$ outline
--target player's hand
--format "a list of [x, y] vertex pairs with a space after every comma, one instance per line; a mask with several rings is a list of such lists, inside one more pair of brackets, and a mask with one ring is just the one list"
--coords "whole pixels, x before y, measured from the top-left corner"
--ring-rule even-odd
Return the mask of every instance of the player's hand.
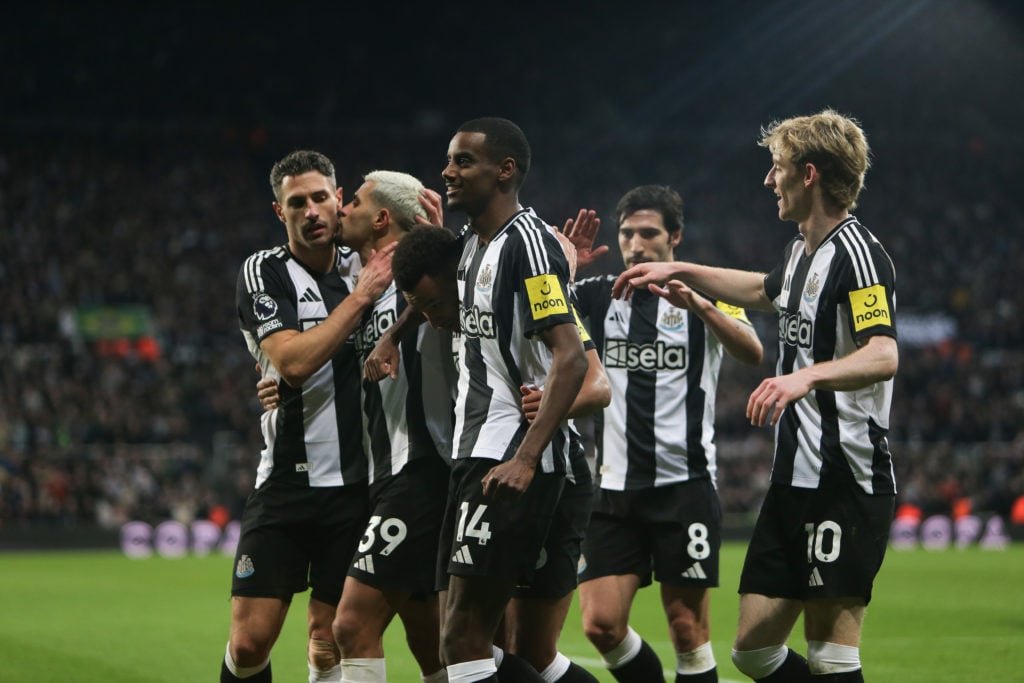
[[603, 246], [593, 249], [593, 245], [599, 230], [601, 222], [594, 210], [580, 209], [576, 219], [567, 219], [563, 228], [562, 232], [576, 248], [576, 258], [578, 267], [588, 267], [609, 250], [609, 246]]
[[673, 263], [657, 262], [647, 262], [632, 266], [618, 276], [612, 288], [612, 297], [618, 299], [629, 299], [633, 290], [646, 287], [651, 284], [662, 284], [673, 278], [676, 273], [676, 267]]
[[399, 373], [400, 361], [399, 363], [400, 354], [398, 346], [392, 341], [390, 335], [385, 333], [378, 341], [364, 363], [363, 372], [364, 378], [374, 382], [378, 382], [386, 378], [397, 379]]
[[390, 286], [392, 280], [391, 261], [398, 241], [391, 243], [379, 250], [373, 251], [369, 260], [359, 272], [355, 291], [365, 295], [373, 302]]
[[418, 198], [420, 203], [428, 214], [426, 219], [417, 215], [415, 217], [415, 223], [422, 224], [443, 226], [443, 204], [441, 195], [437, 192], [428, 188], [424, 188], [420, 193]]
[[278, 383], [276, 379], [272, 377], [262, 377], [257, 384], [257, 397], [265, 411], [270, 411], [276, 409], [280, 405], [279, 401], [280, 397], [278, 390]]
[[544, 391], [536, 387], [523, 385], [520, 388], [522, 395], [522, 410], [528, 422], [532, 423], [536, 418]]
[[500, 501], [513, 501], [521, 497], [529, 487], [536, 469], [527, 465], [519, 458], [514, 456], [513, 458], [492, 468], [482, 479], [483, 491], [484, 495]]
[[709, 301], [683, 283], [677, 280], [669, 280], [664, 288], [654, 284], [648, 285], [649, 291], [665, 299], [678, 308], [699, 312], [705, 307], [711, 305]]
[[749, 398], [746, 413], [747, 418], [754, 427], [764, 426], [767, 422], [773, 427], [777, 424], [785, 408], [808, 394], [812, 388], [809, 380], [804, 379], [801, 373], [797, 372], [764, 380], [754, 391]]

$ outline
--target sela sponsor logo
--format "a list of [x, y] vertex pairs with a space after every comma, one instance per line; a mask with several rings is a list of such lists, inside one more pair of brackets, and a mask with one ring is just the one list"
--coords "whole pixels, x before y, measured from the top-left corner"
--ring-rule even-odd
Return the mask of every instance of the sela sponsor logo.
[[811, 321], [805, 319], [798, 313], [786, 313], [779, 316], [779, 338], [786, 344], [790, 346], [795, 346], [806, 349], [811, 347], [813, 336], [813, 325]]
[[652, 344], [637, 344], [621, 339], [608, 339], [605, 344], [604, 363], [607, 368], [615, 368], [631, 370], [685, 370], [687, 362], [686, 348], [682, 346], [671, 346], [659, 340]]
[[464, 308], [460, 309], [460, 321], [462, 333], [469, 338], [479, 338], [492, 339], [496, 338], [496, 327], [494, 315], [490, 312], [482, 311], [475, 305], [468, 309]]
[[892, 322], [884, 286], [879, 284], [850, 292], [849, 297], [852, 312], [855, 331], [860, 331], [866, 328], [877, 325], [892, 325]]
[[659, 321], [657, 326], [660, 330], [668, 332], [680, 330], [683, 326], [685, 317], [680, 309], [672, 308], [665, 311]]
[[256, 331], [256, 336], [261, 338], [271, 331], [283, 327], [282, 321], [278, 319], [274, 319], [259, 326]]
[[568, 313], [568, 306], [557, 276], [549, 273], [525, 279], [525, 286], [532, 314], [533, 320], [540, 320], [552, 315]]
[[374, 310], [372, 314], [355, 335], [356, 348], [362, 353], [369, 354], [388, 328], [395, 323], [397, 317], [393, 308], [384, 310]]
[[262, 322], [270, 319], [277, 314], [278, 306], [275, 300], [265, 293], [261, 292], [253, 294], [253, 309], [255, 317]]

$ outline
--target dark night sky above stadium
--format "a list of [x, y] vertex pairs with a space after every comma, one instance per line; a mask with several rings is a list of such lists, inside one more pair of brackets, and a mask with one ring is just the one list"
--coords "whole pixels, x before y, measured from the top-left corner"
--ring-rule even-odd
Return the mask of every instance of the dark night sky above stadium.
[[[1024, 82], [1024, 39], [1019, 4], [978, 0], [837, 1], [791, 0], [756, 2], [724, 0], [719, 2], [559, 3], [403, 3], [34, 3], [3, 22], [2, 43], [5, 123], [17, 127], [40, 122], [83, 121], [102, 126], [112, 122], [279, 123], [302, 126], [331, 126], [343, 121], [446, 127], [472, 115], [504, 114], [524, 125], [586, 130], [601, 137], [640, 127], [655, 131], [679, 126], [738, 125], [756, 129], [764, 120], [830, 105], [865, 118], [884, 115], [904, 120], [920, 116], [985, 125], [985, 117], [1019, 117], [1023, 110], [1020, 83]], [[920, 101], [933, 103], [921, 112]]]

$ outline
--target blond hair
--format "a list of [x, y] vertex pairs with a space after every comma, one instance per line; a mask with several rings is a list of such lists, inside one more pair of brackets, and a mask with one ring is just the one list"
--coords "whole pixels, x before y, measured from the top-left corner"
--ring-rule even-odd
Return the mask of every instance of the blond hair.
[[865, 134], [857, 121], [828, 108], [816, 114], [774, 121], [761, 131], [762, 137], [758, 144], [800, 166], [807, 163], [813, 164], [820, 175], [822, 189], [827, 199], [843, 209], [852, 209], [856, 207], [858, 196], [864, 186], [864, 179], [870, 164], [870, 152]]
[[415, 224], [415, 216], [427, 218], [426, 211], [419, 201], [419, 196], [424, 187], [418, 179], [411, 175], [395, 171], [381, 170], [376, 170], [363, 176], [365, 181], [373, 181], [375, 185], [369, 194], [380, 207], [389, 209], [400, 227], [405, 230], [411, 229]]

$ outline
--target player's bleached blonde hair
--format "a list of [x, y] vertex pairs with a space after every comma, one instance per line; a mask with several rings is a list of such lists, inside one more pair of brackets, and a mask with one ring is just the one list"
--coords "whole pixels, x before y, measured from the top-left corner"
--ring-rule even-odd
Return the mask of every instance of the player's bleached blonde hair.
[[806, 163], [813, 163], [821, 177], [821, 186], [826, 198], [840, 207], [848, 210], [856, 207], [859, 194], [864, 186], [864, 179], [870, 164], [870, 152], [864, 132], [856, 120], [828, 108], [816, 114], [774, 121], [761, 130], [762, 137], [758, 144], [800, 166]]
[[424, 187], [418, 179], [411, 175], [400, 172], [384, 170], [376, 170], [364, 175], [364, 181], [374, 181], [374, 186], [370, 193], [371, 198], [380, 206], [389, 210], [400, 227], [404, 230], [409, 230], [416, 224], [415, 215], [427, 219], [426, 211], [419, 201], [419, 196]]

